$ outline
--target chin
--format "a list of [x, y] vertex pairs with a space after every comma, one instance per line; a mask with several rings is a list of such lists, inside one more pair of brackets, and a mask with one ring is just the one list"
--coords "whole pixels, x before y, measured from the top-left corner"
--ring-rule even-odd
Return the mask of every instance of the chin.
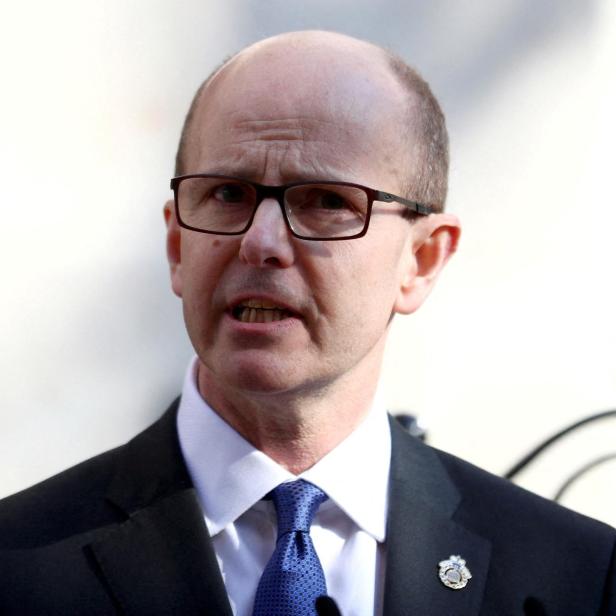
[[296, 374], [289, 370], [289, 366], [279, 368], [273, 365], [257, 365], [241, 362], [229, 377], [233, 385], [242, 390], [254, 394], [272, 394], [288, 392], [297, 388], [302, 383], [302, 379]]
[[214, 362], [207, 362], [213, 380], [224, 390], [225, 386], [237, 391], [253, 394], [274, 394], [288, 392], [302, 387], [309, 375], [301, 374], [305, 371], [298, 370], [298, 362], [290, 361], [288, 356], [282, 357], [262, 352], [246, 351], [238, 353], [230, 353]]

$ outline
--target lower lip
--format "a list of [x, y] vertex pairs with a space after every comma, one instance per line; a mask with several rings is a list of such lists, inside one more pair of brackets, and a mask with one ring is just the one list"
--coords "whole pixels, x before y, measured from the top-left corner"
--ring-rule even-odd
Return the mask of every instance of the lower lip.
[[302, 318], [292, 316], [277, 321], [263, 322], [246, 322], [235, 319], [230, 313], [225, 313], [224, 321], [238, 333], [255, 334], [266, 334], [283, 332], [302, 324]]

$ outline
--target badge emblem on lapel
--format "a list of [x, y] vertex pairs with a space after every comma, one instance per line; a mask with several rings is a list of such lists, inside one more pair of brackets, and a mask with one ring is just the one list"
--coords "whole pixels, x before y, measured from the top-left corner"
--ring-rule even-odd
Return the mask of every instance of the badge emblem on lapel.
[[446, 587], [456, 590], [462, 589], [467, 585], [468, 581], [472, 576], [469, 569], [466, 566], [466, 561], [458, 555], [452, 555], [447, 559], [439, 562], [439, 578]]

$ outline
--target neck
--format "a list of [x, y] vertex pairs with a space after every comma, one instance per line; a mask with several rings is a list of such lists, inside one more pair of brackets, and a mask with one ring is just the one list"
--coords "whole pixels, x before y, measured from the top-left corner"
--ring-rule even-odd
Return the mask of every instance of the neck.
[[369, 410], [376, 391], [380, 362], [380, 358], [376, 365], [360, 366], [331, 382], [321, 386], [292, 391], [272, 392], [247, 392], [230, 387], [221, 386], [216, 377], [203, 363], [199, 363], [198, 386], [202, 396], [221, 418], [253, 445], [296, 476], [311, 467], [340, 443], [362, 422]]

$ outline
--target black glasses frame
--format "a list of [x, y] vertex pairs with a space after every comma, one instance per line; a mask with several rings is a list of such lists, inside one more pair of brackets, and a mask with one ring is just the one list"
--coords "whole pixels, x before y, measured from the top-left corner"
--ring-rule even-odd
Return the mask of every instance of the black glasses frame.
[[[199, 173], [178, 176], [171, 179], [170, 186], [174, 193], [174, 200], [176, 216], [180, 226], [187, 229], [203, 233], [218, 235], [240, 235], [246, 232], [252, 224], [258, 207], [265, 198], [272, 198], [277, 201], [281, 209], [285, 223], [293, 236], [303, 240], [316, 241], [334, 241], [360, 238], [366, 234], [368, 229], [374, 201], [386, 203], [398, 203], [405, 206], [409, 211], [422, 216], [428, 215], [435, 212], [434, 208], [390, 193], [374, 189], [355, 183], [328, 180], [296, 182], [282, 185], [272, 186], [264, 185], [237, 177], [214, 174]], [[319, 185], [324, 184], [339, 186], [346, 186], [362, 190], [367, 195], [367, 210], [364, 226], [362, 230], [350, 236], [332, 237], [322, 237], [306, 236], [298, 233], [294, 230], [288, 217], [284, 203], [284, 196], [287, 189], [307, 185]], [[255, 207], [244, 228], [239, 231], [226, 232], [206, 230], [189, 225], [182, 220], [179, 208], [179, 188], [182, 181], [193, 178], [211, 178], [243, 182], [249, 185], [255, 189], [256, 197]]]

